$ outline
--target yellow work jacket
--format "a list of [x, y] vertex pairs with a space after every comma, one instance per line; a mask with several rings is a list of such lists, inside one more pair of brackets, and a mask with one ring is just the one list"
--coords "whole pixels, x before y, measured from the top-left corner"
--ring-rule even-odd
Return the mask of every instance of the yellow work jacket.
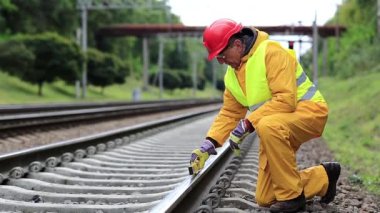
[[[246, 94], [244, 94], [239, 84], [238, 80], [232, 67], [228, 67], [224, 80], [226, 88], [228, 89], [239, 103], [246, 107], [251, 111], [253, 111], [257, 109], [267, 101], [271, 99], [272, 95], [268, 83], [266, 73], [265, 56], [267, 45], [271, 42], [275, 43], [275, 41], [266, 40], [261, 42], [257, 49], [251, 57], [247, 61], [245, 78], [250, 81], [246, 85]], [[303, 70], [301, 65], [298, 62], [297, 68], [294, 73], [296, 75], [297, 83], [297, 101], [304, 100], [309, 100], [317, 102], [322, 100], [324, 103], [324, 98], [316, 88], [316, 87], [309, 79]], [[289, 54], [294, 57], [294, 54], [288, 50]]]
[[[241, 59], [241, 63], [239, 68], [235, 70], [229, 66], [227, 70], [234, 73], [236, 81], [233, 83], [240, 86], [235, 88], [240, 88], [244, 96], [246, 96], [247, 88], [246, 83], [254, 88], [257, 88], [252, 83], [258, 79], [252, 79], [247, 75], [257, 75], [255, 74], [248, 74], [255, 65], [251, 65], [249, 61], [254, 58], [253, 56], [261, 45], [264, 50], [260, 50], [263, 55], [259, 60], [261, 60], [260, 64], [265, 67], [265, 71], [261, 70], [261, 79], [266, 81], [266, 83], [261, 83], [260, 87], [264, 85], [266, 92], [261, 98], [252, 98], [251, 105], [262, 102], [264, 103], [249, 114], [247, 118], [255, 127], [262, 117], [278, 113], [289, 113], [295, 111], [297, 103], [300, 99], [302, 91], [297, 89], [297, 78], [299, 74], [304, 72], [298, 71], [300, 66], [295, 58], [284, 48], [279, 43], [267, 41], [269, 35], [262, 31], [258, 31], [258, 36], [253, 46], [248, 54]], [[246, 104], [238, 102], [238, 99], [226, 86], [223, 97], [223, 105], [208, 132], [206, 137], [211, 137], [221, 145], [225, 142], [231, 132], [236, 126], [239, 120], [246, 117], [247, 112], [248, 100]], [[317, 96], [314, 101], [326, 102], [317, 90], [316, 92]]]

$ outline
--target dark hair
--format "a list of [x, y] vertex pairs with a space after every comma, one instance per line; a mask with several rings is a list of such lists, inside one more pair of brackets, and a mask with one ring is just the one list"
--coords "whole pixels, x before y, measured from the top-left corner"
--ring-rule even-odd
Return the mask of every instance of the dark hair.
[[235, 34], [231, 36], [225, 49], [232, 46], [235, 40], [240, 40], [244, 45], [245, 43], [245, 48], [244, 55], [248, 53], [256, 39], [257, 36], [257, 32], [252, 30], [248, 28], [243, 28], [242, 30]]
[[231, 47], [233, 44], [235, 40], [241, 40], [239, 41], [244, 42], [244, 34], [242, 32], [238, 32], [238, 33], [232, 35], [229, 40], [226, 47]]

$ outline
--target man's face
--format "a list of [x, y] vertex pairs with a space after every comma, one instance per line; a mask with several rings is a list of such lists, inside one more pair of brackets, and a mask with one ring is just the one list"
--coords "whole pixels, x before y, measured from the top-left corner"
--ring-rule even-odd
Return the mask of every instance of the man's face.
[[243, 46], [241, 41], [237, 39], [231, 44], [233, 45], [228, 46], [219, 53], [216, 57], [216, 58], [220, 64], [226, 64], [230, 66], [235, 69], [238, 69], [241, 63], [241, 55]]

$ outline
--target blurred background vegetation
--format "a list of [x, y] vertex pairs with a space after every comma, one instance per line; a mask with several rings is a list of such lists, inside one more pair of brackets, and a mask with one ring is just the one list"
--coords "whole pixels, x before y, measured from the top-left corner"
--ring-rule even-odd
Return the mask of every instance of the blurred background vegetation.
[[[72, 87], [68, 94], [75, 98], [75, 82], [81, 79], [82, 63], [85, 56], [81, 50], [77, 33], [81, 26], [81, 14], [77, 7], [77, 0], [60, 1], [56, 0], [33, 0], [29, 1], [17, 0], [5, 0], [0, 2], [0, 27], [1, 31], [0, 44], [0, 67], [2, 71], [32, 85], [36, 85], [36, 93], [40, 96], [39, 101], [45, 100], [43, 86], [47, 83], [64, 81], [66, 85]], [[96, 43], [95, 32], [101, 27], [117, 24], [134, 23], [144, 24], [161, 23], [179, 24], [179, 18], [166, 9], [165, 1], [159, 1], [153, 0], [151, 8], [127, 9], [88, 10], [88, 50], [87, 54], [88, 80], [89, 87], [95, 87], [104, 93], [106, 87], [111, 87], [117, 84], [128, 84], [127, 79], [131, 81], [141, 81], [142, 75], [142, 39], [134, 37], [108, 38], [102, 39], [100, 43]], [[191, 54], [200, 55], [205, 54], [200, 38], [193, 38], [187, 37], [180, 40], [175, 38], [165, 39], [164, 58], [163, 64], [165, 88], [169, 90], [192, 88], [192, 61]], [[151, 37], [149, 43], [150, 52], [149, 59], [149, 77], [151, 85], [157, 86], [158, 60], [158, 38]], [[212, 82], [212, 70], [206, 64], [204, 57], [200, 56], [197, 65], [197, 89], [202, 90]], [[219, 72], [217, 77], [220, 90], [223, 90], [223, 73]], [[123, 96], [118, 97], [128, 100], [129, 96], [125, 94], [136, 89], [128, 87], [129, 91], [125, 91]], [[9, 100], [2, 98], [2, 102], [20, 102], [17, 100]], [[94, 100], [91, 93], [88, 98]], [[146, 2], [146, 0], [136, 0], [140, 2]], [[21, 100], [28, 102], [28, 98]], [[139, 85], [134, 85], [138, 89]], [[108, 98], [106, 94], [103, 98]]]
[[[106, 38], [101, 45], [97, 45], [94, 38], [96, 30], [104, 26], [125, 23], [179, 23], [179, 18], [163, 8], [164, 1], [153, 0], [154, 8], [145, 9], [93, 10], [88, 13], [88, 53], [86, 57], [82, 52], [77, 37], [77, 31], [80, 27], [80, 12], [76, 7], [76, 0], [1, 0], [0, 7], [0, 104], [88, 101], [132, 100], [132, 92], [142, 86], [142, 39], [133, 37], [115, 38]], [[342, 24], [348, 28], [339, 38], [328, 38], [328, 58], [325, 64], [319, 56], [319, 67], [327, 66], [327, 70], [319, 80], [319, 87], [329, 103], [330, 114], [324, 137], [338, 160], [349, 167], [351, 172], [350, 180], [365, 187], [375, 193], [380, 194], [380, 122], [380, 86], [380, 36], [377, 30], [377, 0], [344, 0], [335, 15], [326, 25]], [[180, 40], [174, 38], [165, 40], [164, 59], [164, 83], [165, 91], [162, 98], [207, 97], [220, 97], [224, 87], [223, 83], [224, 67], [217, 64], [217, 91], [212, 88], [213, 77], [210, 63], [203, 59], [205, 54], [200, 38], [184, 38]], [[143, 100], [160, 98], [157, 84], [158, 38], [151, 38], [149, 45], [150, 51], [149, 77], [151, 85], [148, 91], [141, 94]], [[82, 63], [86, 58], [88, 69], [88, 94], [85, 100], [76, 98], [75, 82], [81, 78]], [[192, 89], [192, 60], [190, 56], [194, 53], [202, 58], [197, 65], [197, 90], [196, 95]], [[302, 63], [309, 76], [312, 76], [312, 54], [311, 50], [302, 56]], [[320, 42], [319, 51], [322, 52], [322, 42]]]

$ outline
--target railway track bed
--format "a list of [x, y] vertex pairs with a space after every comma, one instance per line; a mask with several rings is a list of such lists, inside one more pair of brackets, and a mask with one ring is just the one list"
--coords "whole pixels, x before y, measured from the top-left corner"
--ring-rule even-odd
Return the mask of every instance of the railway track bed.
[[[244, 143], [243, 149], [245, 153], [244, 158], [235, 158], [226, 145], [218, 149], [218, 155], [211, 159], [205, 170], [195, 177], [190, 176], [187, 169], [190, 153], [202, 140], [216, 113], [208, 112], [176, 120], [175, 123], [165, 122], [161, 125], [124, 135], [119, 134], [117, 138], [109, 139], [103, 141], [98, 140], [92, 145], [62, 153], [58, 156], [50, 157], [28, 162], [28, 166], [15, 167], [2, 179], [0, 187], [0, 211], [11, 212], [198, 212], [268, 212], [267, 208], [261, 208], [256, 204], [254, 195], [258, 160], [257, 152], [259, 141], [253, 133]], [[358, 186], [350, 184], [347, 173], [345, 168], [339, 181], [336, 199], [330, 205], [322, 205], [318, 203], [318, 198], [308, 201], [306, 212], [380, 212], [378, 197], [368, 194]], [[333, 156], [328, 150], [322, 139], [316, 139], [303, 145], [298, 153], [297, 158], [300, 169], [317, 164], [321, 162], [334, 160]], [[225, 162], [221, 165], [218, 161]], [[208, 185], [203, 181], [208, 180]]]

